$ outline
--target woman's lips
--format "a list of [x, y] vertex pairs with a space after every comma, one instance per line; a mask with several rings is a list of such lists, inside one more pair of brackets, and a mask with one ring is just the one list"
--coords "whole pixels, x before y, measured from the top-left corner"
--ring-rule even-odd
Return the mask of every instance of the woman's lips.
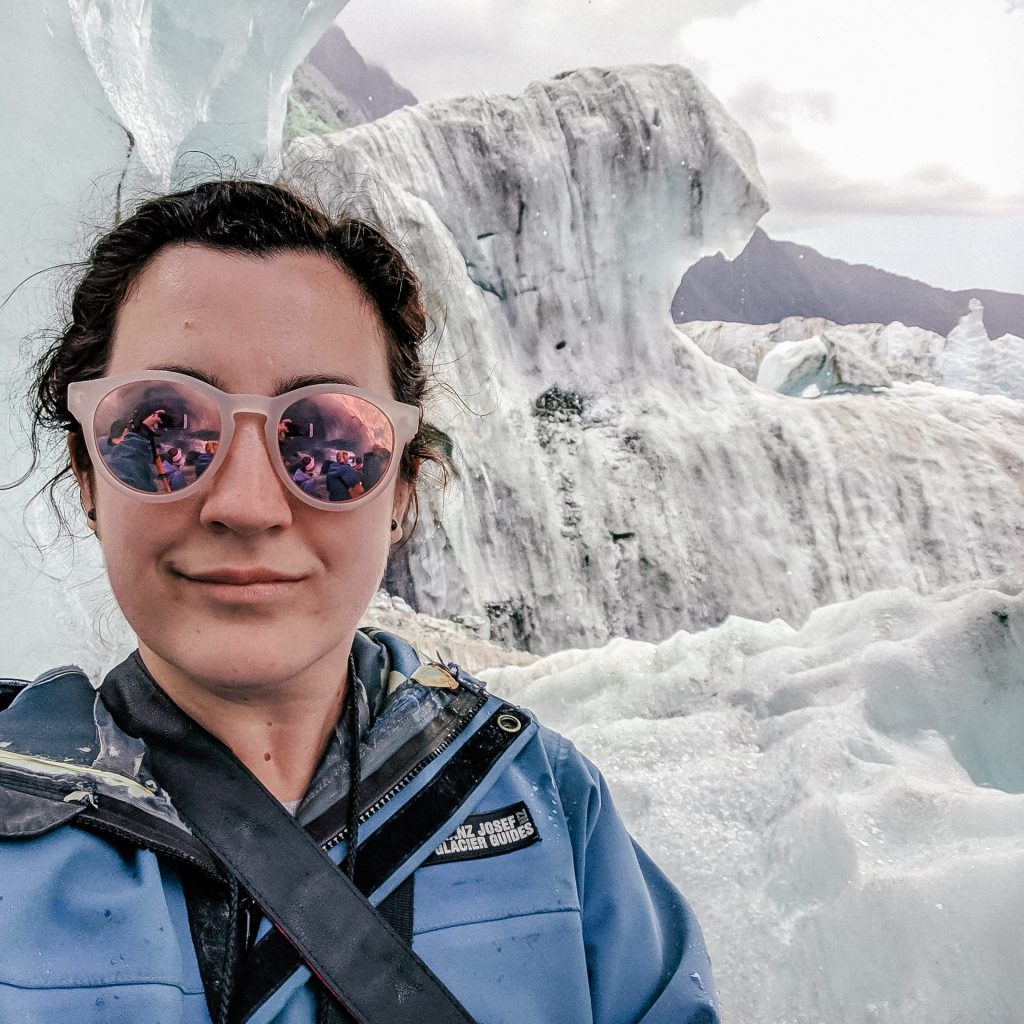
[[291, 597], [304, 577], [269, 569], [242, 569], [220, 568], [198, 572], [185, 572], [177, 571], [177, 575], [207, 598], [225, 603], [240, 604], [260, 604]]
[[295, 582], [301, 579], [301, 574], [287, 573], [272, 569], [254, 568], [220, 568], [195, 572], [180, 572], [180, 574], [196, 582], [229, 584], [241, 586], [262, 583]]

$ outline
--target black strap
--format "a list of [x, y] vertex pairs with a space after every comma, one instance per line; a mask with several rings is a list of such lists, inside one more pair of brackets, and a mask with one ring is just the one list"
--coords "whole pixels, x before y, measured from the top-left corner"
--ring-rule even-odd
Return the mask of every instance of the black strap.
[[403, 882], [380, 903], [377, 909], [408, 945], [412, 944], [414, 929], [414, 875], [410, 874]]
[[283, 932], [312, 972], [361, 1024], [473, 1024], [472, 1018], [416, 954], [411, 950], [297, 822], [227, 748], [176, 707], [150, 677], [137, 652], [109, 673], [100, 690], [101, 698], [125, 731], [145, 739], [153, 777], [170, 793], [179, 812], [259, 904], [267, 917]]
[[[261, 939], [243, 962], [237, 976], [231, 1000], [229, 1024], [239, 1024], [248, 1020], [300, 966], [302, 961], [281, 933], [274, 929]], [[409, 875], [402, 884], [380, 903], [377, 910], [409, 946], [412, 942], [413, 930], [414, 875]], [[351, 1024], [351, 1019], [345, 1010], [320, 987], [318, 995], [317, 1024]]]
[[[526, 719], [519, 709], [503, 704], [462, 745], [452, 756], [441, 773], [423, 788], [386, 822], [359, 845], [355, 881], [360, 890], [368, 895], [397, 873], [442, 828], [467, 801], [491, 768], [523, 729]], [[271, 931], [259, 941], [239, 972], [232, 1007], [231, 1021], [243, 1024], [303, 962], [294, 948], [278, 931]], [[324, 840], [327, 836], [317, 834], [317, 821], [328, 819], [326, 815], [307, 826], [314, 839]]]

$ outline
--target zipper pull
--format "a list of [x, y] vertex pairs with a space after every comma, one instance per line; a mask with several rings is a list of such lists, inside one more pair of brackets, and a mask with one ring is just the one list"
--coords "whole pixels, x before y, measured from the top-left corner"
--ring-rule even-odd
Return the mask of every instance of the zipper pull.
[[99, 807], [95, 795], [91, 792], [84, 790], [75, 790], [65, 796], [63, 802], [85, 804], [95, 808]]

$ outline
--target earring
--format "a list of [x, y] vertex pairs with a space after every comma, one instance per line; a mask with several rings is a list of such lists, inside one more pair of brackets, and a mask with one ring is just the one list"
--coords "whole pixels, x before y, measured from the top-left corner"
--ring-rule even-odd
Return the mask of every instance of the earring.
[[393, 519], [391, 521], [391, 528], [392, 532], [393, 532], [398, 529], [398, 524], [397, 520]]
[[96, 521], [97, 518], [95, 508], [91, 508], [86, 511], [87, 518], [92, 521]]

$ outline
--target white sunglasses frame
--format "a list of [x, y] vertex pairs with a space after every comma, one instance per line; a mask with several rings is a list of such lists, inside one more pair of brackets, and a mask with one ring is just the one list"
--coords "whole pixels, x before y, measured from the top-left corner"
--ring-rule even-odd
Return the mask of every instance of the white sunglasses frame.
[[[376, 395], [363, 389], [340, 384], [317, 384], [295, 389], [276, 396], [227, 393], [193, 376], [171, 371], [152, 370], [120, 374], [71, 383], [68, 388], [68, 409], [83, 429], [86, 447], [92, 462], [107, 483], [120, 493], [146, 503], [164, 503], [187, 499], [204, 491], [225, 461], [233, 438], [236, 417], [241, 413], [262, 415], [270, 461], [288, 494], [310, 506], [325, 511], [352, 511], [382, 495], [398, 470], [405, 448], [415, 437], [421, 421], [421, 411], [418, 407]], [[163, 381], [194, 389], [209, 398], [220, 411], [222, 431], [217, 452], [201, 477], [185, 489], [162, 494], [138, 491], [128, 486], [111, 472], [99, 452], [94, 427], [95, 414], [103, 398], [122, 385], [146, 381]], [[384, 473], [371, 491], [347, 501], [328, 503], [302, 492], [290, 476], [279, 448], [277, 427], [285, 410], [301, 398], [326, 393], [349, 395], [367, 402], [384, 414], [393, 429], [395, 447]]]

